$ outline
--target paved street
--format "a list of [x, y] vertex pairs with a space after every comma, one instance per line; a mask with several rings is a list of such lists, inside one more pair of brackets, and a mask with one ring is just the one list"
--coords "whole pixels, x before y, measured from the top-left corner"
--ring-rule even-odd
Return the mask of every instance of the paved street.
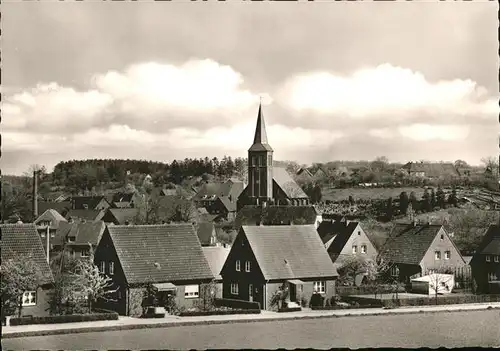
[[273, 349], [278, 348], [316, 348], [322, 349], [334, 347], [435, 347], [500, 346], [500, 329], [498, 325], [500, 314], [499, 310], [480, 311], [403, 315], [350, 317], [325, 319], [214, 325], [205, 325], [156, 329], [149, 329], [47, 336], [43, 337], [29, 337], [14, 339], [3, 339], [2, 344], [4, 350], [19, 349], [131, 349], [197, 349], [220, 348], [230, 349], [251, 348]]

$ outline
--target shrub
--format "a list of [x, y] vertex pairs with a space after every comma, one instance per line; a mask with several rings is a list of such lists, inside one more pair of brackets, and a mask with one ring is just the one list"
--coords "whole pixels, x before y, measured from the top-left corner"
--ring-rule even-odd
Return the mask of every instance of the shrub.
[[333, 306], [334, 306], [341, 301], [341, 297], [339, 295], [335, 295], [331, 297], [330, 305]]
[[38, 317], [30, 317], [12, 318], [9, 323], [13, 326], [23, 325], [40, 324], [53, 324], [66, 323], [81, 322], [90, 321], [113, 320], [118, 320], [118, 313], [114, 312], [110, 313], [105, 313], [85, 314], [63, 315], [56, 316]]
[[259, 309], [260, 311], [260, 303], [258, 302], [252, 302], [243, 300], [231, 299], [215, 299], [214, 302], [214, 306], [217, 307], [227, 307], [237, 309]]
[[331, 307], [331, 299], [326, 299], [325, 306], [326, 307]]
[[304, 297], [302, 295], [301, 300], [301, 306], [303, 307], [307, 307], [308, 303], [308, 300]]
[[323, 306], [324, 304], [324, 297], [319, 294], [313, 294], [310, 301], [310, 306], [312, 307], [316, 307]]

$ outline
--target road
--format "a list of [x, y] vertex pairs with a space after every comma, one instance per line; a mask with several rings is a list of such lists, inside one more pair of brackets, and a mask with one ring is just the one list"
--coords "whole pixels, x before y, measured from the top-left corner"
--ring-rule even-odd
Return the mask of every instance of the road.
[[500, 330], [499, 326], [500, 314], [499, 310], [401, 315], [350, 317], [322, 319], [213, 325], [206, 325], [93, 333], [89, 333], [8, 339], [2, 341], [3, 350], [64, 349], [175, 349], [179, 350], [192, 349], [238, 349], [245, 348], [249, 349], [304, 348], [327, 349], [334, 347], [365, 348], [370, 347], [405, 347], [409, 348], [428, 347], [469, 347], [478, 346], [491, 347], [500, 346]]

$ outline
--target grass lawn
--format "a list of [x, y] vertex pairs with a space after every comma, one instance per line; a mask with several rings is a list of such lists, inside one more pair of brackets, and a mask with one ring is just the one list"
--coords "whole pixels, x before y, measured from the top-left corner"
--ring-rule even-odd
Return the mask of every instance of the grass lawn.
[[324, 188], [322, 191], [322, 197], [323, 201], [327, 200], [334, 201], [338, 201], [347, 200], [351, 194], [355, 200], [360, 199], [369, 200], [367, 199], [382, 200], [386, 200], [391, 196], [393, 199], [398, 198], [401, 192], [406, 191], [408, 196], [413, 190], [419, 200], [424, 193], [424, 189], [420, 187], [401, 187], [399, 188], [347, 188], [343, 189], [331, 188]]

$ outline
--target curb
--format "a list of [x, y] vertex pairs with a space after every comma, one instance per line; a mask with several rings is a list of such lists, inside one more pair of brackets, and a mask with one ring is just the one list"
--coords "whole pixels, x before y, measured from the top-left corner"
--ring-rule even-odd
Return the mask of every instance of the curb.
[[297, 320], [307, 320], [366, 316], [389, 316], [394, 315], [417, 314], [447, 313], [471, 311], [499, 310], [500, 306], [495, 307], [491, 306], [486, 306], [483, 308], [470, 309], [438, 310], [431, 310], [427, 311], [422, 309], [415, 309], [414, 311], [361, 313], [350, 313], [343, 315], [328, 315], [288, 317], [279, 317], [256, 319], [215, 320], [207, 321], [198, 321], [170, 322], [150, 324], [137, 324], [95, 327], [75, 328], [48, 330], [20, 332], [7, 333], [0, 336], [3, 339], [26, 337], [84, 333], [127, 330], [144, 329], [164, 328], [201, 325], [211, 325], [237, 323], [252, 323]]

